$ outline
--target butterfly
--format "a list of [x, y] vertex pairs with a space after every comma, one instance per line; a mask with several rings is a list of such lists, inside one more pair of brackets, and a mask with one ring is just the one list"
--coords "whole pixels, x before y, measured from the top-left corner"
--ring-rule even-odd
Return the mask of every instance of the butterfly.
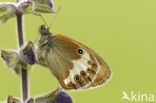
[[49, 68], [52, 73], [57, 79], [61, 85], [64, 89], [72, 90], [77, 89], [88, 89], [90, 88], [99, 86], [103, 84], [108, 80], [110, 79], [111, 75], [111, 71], [107, 63], [96, 53], [91, 49], [75, 40], [60, 34], [55, 34], [55, 35], [49, 31], [49, 28], [46, 28], [43, 24], [40, 28], [40, 32], [41, 36], [38, 42], [37, 54], [38, 60], [38, 64], [40, 64], [44, 66]]

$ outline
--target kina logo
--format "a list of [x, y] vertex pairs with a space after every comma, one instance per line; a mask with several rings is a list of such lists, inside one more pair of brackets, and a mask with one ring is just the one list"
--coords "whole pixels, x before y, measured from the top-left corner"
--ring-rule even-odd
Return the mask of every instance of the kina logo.
[[122, 100], [126, 101], [124, 100], [131, 101], [138, 102], [136, 101], [141, 102], [149, 102], [147, 103], [151, 102], [154, 102], [154, 99], [155, 95], [151, 93], [150, 94], [144, 93], [139, 92], [141, 91], [136, 92], [132, 91], [129, 93], [127, 94], [124, 90], [122, 93], [123, 95], [121, 99]]

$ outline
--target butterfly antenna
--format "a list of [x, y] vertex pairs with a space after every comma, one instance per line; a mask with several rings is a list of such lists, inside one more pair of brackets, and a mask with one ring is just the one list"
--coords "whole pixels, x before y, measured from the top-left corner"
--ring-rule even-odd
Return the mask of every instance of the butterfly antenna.
[[62, 7], [60, 6], [56, 12], [56, 14], [52, 20], [51, 23], [48, 28], [52, 28], [51, 27], [55, 20], [59, 12]]
[[34, 15], [39, 16], [40, 16], [45, 25], [48, 27], [48, 26], [45, 20], [41, 14], [33, 13]]

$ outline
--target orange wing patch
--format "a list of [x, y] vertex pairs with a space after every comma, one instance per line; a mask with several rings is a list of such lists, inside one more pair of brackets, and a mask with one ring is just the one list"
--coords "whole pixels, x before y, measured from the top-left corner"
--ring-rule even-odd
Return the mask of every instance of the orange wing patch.
[[111, 71], [108, 69], [107, 68], [105, 72], [102, 71], [104, 70], [100, 70], [99, 73], [96, 74], [96, 76], [93, 81], [89, 86], [90, 87], [94, 87], [98, 85], [100, 85], [106, 82], [111, 76]]
[[100, 85], [104, 83], [109, 79], [110, 79], [111, 75], [111, 72], [109, 67], [105, 61], [103, 61], [103, 59], [98, 56], [96, 56], [96, 59], [98, 63], [99, 67], [98, 70], [99, 68], [98, 72], [97, 72], [95, 77], [91, 84], [87, 87], [89, 88], [90, 87], [94, 87], [98, 85]]

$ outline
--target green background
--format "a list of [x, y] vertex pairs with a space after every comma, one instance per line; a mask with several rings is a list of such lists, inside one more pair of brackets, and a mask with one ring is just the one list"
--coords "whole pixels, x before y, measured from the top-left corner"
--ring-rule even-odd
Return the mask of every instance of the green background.
[[[156, 76], [156, 1], [154, 0], [87, 0], [63, 0], [59, 1], [55, 0], [56, 10], [59, 6], [63, 6], [57, 17], [51, 29], [50, 30], [55, 33], [63, 34], [76, 40], [86, 45], [96, 51], [109, 65], [112, 71], [113, 75], [110, 81], [101, 87], [94, 89], [82, 91], [73, 91], [71, 92], [67, 91], [73, 99], [74, 103], [114, 103], [129, 102], [120, 100], [122, 96], [122, 91], [126, 91], [129, 95], [131, 91], [144, 93], [149, 94], [151, 93], [156, 95], [156, 84], [155, 80]], [[29, 84], [30, 96], [32, 97], [47, 93], [57, 88], [58, 83], [55, 77], [50, 73], [48, 69], [37, 65], [35, 65], [29, 73]], [[7, 68], [2, 60], [0, 60], [0, 101], [4, 101], [9, 93], [15, 97], [21, 97], [20, 95], [21, 91], [20, 86], [21, 88], [20, 78], [14, 74], [11, 70]], [[5, 24], [0, 24], [0, 49], [4, 48], [7, 49], [18, 49], [18, 44], [16, 30], [16, 18], [10, 20]], [[24, 19], [24, 24], [25, 42], [28, 42], [30, 40], [34, 41], [39, 35], [38, 30], [39, 26], [43, 23], [40, 17], [32, 15], [25, 15], [23, 19]], [[45, 19], [49, 25], [54, 16], [43, 14]]]

